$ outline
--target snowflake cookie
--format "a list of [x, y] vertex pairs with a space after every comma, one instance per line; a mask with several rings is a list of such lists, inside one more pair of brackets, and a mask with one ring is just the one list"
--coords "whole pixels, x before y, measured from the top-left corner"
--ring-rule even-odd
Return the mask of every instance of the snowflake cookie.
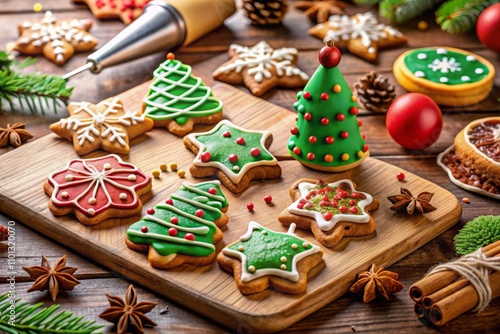
[[236, 285], [243, 294], [251, 294], [263, 291], [270, 287], [285, 293], [294, 294], [300, 294], [306, 290], [307, 282], [323, 268], [322, 253], [319, 247], [295, 235], [295, 224], [291, 224], [287, 233], [272, 231], [253, 221], [248, 224], [247, 232], [236, 241], [226, 246], [217, 257], [220, 266], [226, 270], [234, 273]]
[[95, 17], [99, 19], [107, 19], [120, 18], [125, 24], [129, 24], [142, 14], [145, 5], [152, 0], [72, 0], [76, 3], [86, 3]]
[[355, 186], [351, 180], [345, 179], [330, 183], [326, 183], [322, 180], [301, 179], [292, 185], [290, 192], [292, 198], [295, 202], [280, 213], [278, 220], [287, 227], [296, 222], [298, 228], [311, 230], [316, 239], [326, 247], [332, 247], [336, 244], [345, 236], [361, 236], [370, 234], [375, 231], [375, 223], [369, 212], [378, 208], [380, 202], [367, 193], [356, 191]]
[[151, 191], [151, 178], [132, 164], [124, 162], [116, 155], [109, 155], [103, 157], [91, 159], [77, 159], [69, 161], [65, 168], [50, 175], [44, 185], [45, 192], [50, 196], [49, 209], [56, 217], [73, 213], [80, 222], [85, 225], [95, 225], [107, 219], [119, 219], [132, 217], [140, 213], [142, 209], [141, 197]]
[[70, 103], [68, 107], [70, 117], [62, 119], [55, 123], [51, 124], [50, 129], [59, 136], [72, 141], [76, 152], [81, 156], [96, 150], [101, 149], [110, 153], [123, 154], [130, 153], [129, 140], [142, 134], [153, 128], [154, 122], [138, 112], [124, 111], [124, 107], [121, 101], [118, 97], [113, 97], [100, 102], [96, 105], [86, 102]]
[[278, 164], [277, 159], [266, 149], [272, 143], [272, 135], [269, 131], [248, 130], [237, 126], [227, 120], [222, 120], [211, 131], [200, 133], [192, 133], [184, 137], [183, 141], [186, 147], [197, 154], [190, 168], [190, 172], [193, 177], [204, 177], [216, 175], [227, 188], [234, 193], [239, 193], [245, 190], [252, 180], [272, 179], [281, 177], [281, 168]]
[[429, 96], [438, 104], [449, 106], [461, 106], [475, 104], [486, 98], [492, 89], [495, 75], [495, 68], [489, 61], [476, 54], [463, 50], [449, 47], [431, 47], [410, 50], [400, 55], [394, 63], [393, 68], [394, 75], [399, 84], [409, 91], [422, 93]]
[[213, 74], [214, 79], [222, 81], [231, 84], [239, 84], [244, 83], [247, 88], [256, 96], [261, 96], [271, 89], [277, 86], [288, 88], [298, 88], [302, 87], [307, 83], [309, 76], [294, 65], [298, 58], [298, 50], [294, 48], [289, 48], [273, 49], [266, 41], [262, 41], [251, 47], [234, 44], [230, 45], [228, 53], [231, 59], [218, 68]]
[[220, 228], [228, 223], [228, 217], [225, 213], [228, 209], [228, 203], [220, 188], [220, 182], [215, 180], [194, 184], [185, 182], [165, 200], [146, 210], [146, 215], [139, 221], [130, 226], [127, 231], [126, 243], [128, 247], [137, 251], [148, 253], [148, 259], [152, 266], [159, 269], [173, 269], [185, 263], [198, 266], [209, 265], [214, 261], [216, 254], [215, 244], [222, 240], [223, 234]]
[[91, 50], [97, 45], [98, 40], [90, 34], [88, 32], [92, 24], [92, 20], [84, 19], [79, 20], [75, 19], [58, 20], [49, 10], [41, 20], [31, 21], [25, 21], [19, 24], [18, 28], [20, 36], [15, 43], [14, 49], [26, 55], [37, 55], [42, 54], [48, 59], [59, 65], [63, 65], [75, 52], [83, 52]]
[[310, 34], [325, 41], [329, 40], [333, 40], [336, 46], [342, 48], [346, 48], [352, 53], [368, 61], [373, 62], [377, 59], [378, 50], [381, 49], [400, 45], [406, 43], [407, 39], [401, 32], [394, 28], [378, 22], [375, 16], [370, 12], [358, 13], [352, 16], [344, 15], [332, 15], [327, 22], [321, 23], [313, 27], [309, 31]]

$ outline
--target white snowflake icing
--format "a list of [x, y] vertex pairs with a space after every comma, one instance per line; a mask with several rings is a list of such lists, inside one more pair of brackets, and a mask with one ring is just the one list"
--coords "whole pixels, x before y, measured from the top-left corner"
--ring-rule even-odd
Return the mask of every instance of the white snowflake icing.
[[431, 65], [430, 63], [428, 66], [430, 68], [435, 72], [437, 71], [441, 71], [441, 73], [446, 73], [450, 72], [461, 71], [461, 64], [455, 60], [456, 59], [452, 57], [448, 59], [448, 57], [444, 57], [441, 59], [434, 59], [434, 60]]
[[403, 36], [398, 30], [384, 24], [378, 22], [375, 16], [370, 12], [365, 13], [358, 13], [355, 15], [350, 17], [346, 15], [333, 15], [329, 18], [328, 25], [335, 30], [328, 30], [324, 39], [325, 42], [331, 38], [335, 41], [361, 38], [362, 44], [367, 48], [371, 46], [372, 42], [391, 36]]
[[135, 125], [140, 122], [144, 122], [144, 115], [137, 116], [137, 112], [127, 112], [120, 115], [118, 108], [122, 110], [123, 106], [116, 96], [111, 102], [106, 101], [102, 102], [106, 107], [103, 113], [96, 112], [90, 108], [90, 103], [86, 102], [74, 103], [70, 104], [79, 107], [73, 111], [73, 115], [83, 112], [87, 113], [90, 117], [86, 118], [74, 118], [70, 117], [65, 119], [61, 119], [62, 128], [66, 128], [77, 132], [78, 135], [79, 145], [83, 145], [84, 141], [94, 142], [95, 139], [100, 137], [105, 138], [109, 137], [110, 142], [117, 141], [120, 145], [125, 146], [127, 142], [123, 139], [127, 137], [127, 133], [124, 133], [122, 128], [113, 125], [116, 124], [127, 126]]
[[299, 75], [302, 79], [307, 80], [309, 76], [293, 65], [292, 61], [298, 52], [296, 48], [288, 48], [274, 49], [263, 40], [252, 47], [250, 47], [234, 44], [229, 47], [238, 54], [239, 58], [225, 66], [218, 68], [222, 72], [234, 71], [238, 73], [247, 68], [248, 74], [253, 76], [256, 82], [261, 82], [265, 78], [267, 79], [271, 77], [270, 69], [274, 68], [278, 76], [288, 76]]
[[89, 20], [80, 20], [74, 19], [70, 21], [63, 21], [57, 22], [51, 11], [46, 11], [44, 18], [39, 22], [41, 23], [26, 21], [21, 24], [22, 30], [28, 30], [31, 34], [25, 35], [20, 38], [17, 43], [23, 45], [31, 43], [33, 46], [40, 47], [52, 41], [51, 45], [57, 61], [62, 62], [66, 60], [66, 50], [64, 49], [65, 43], [72, 44], [72, 42], [78, 43], [82, 41], [85, 43], [90, 43], [94, 39], [85, 30]]

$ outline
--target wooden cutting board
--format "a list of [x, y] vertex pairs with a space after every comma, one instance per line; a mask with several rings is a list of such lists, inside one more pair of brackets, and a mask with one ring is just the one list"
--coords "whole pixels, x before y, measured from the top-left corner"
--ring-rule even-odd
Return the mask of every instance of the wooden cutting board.
[[[0, 167], [0, 210], [42, 233], [128, 278], [225, 325], [241, 331], [277, 331], [287, 327], [346, 293], [360, 271], [367, 270], [374, 261], [379, 266], [387, 267], [448, 229], [460, 219], [461, 205], [451, 193], [411, 173], [371, 157], [355, 170], [340, 175], [314, 171], [306, 168], [288, 156], [286, 146], [290, 128], [295, 122], [295, 114], [221, 83], [213, 87], [214, 94], [224, 101], [226, 118], [243, 127], [271, 130], [275, 136], [271, 151], [280, 157], [283, 174], [281, 179], [264, 182], [253, 182], [250, 188], [237, 196], [222, 188], [229, 202], [229, 222], [224, 231], [224, 240], [218, 244], [217, 253], [225, 245], [237, 239], [246, 231], [248, 222], [253, 220], [266, 227], [279, 231], [287, 231], [276, 219], [279, 213], [291, 203], [288, 191], [290, 185], [301, 177], [318, 178], [331, 181], [350, 175], [360, 190], [371, 194], [382, 203], [373, 214], [378, 231], [372, 236], [344, 239], [333, 249], [322, 248], [326, 267], [309, 282], [306, 293], [299, 295], [288, 295], [269, 290], [255, 295], [243, 296], [235, 285], [232, 275], [220, 269], [217, 263], [203, 268], [183, 267], [170, 271], [154, 270], [147, 261], [146, 255], [128, 249], [124, 242], [125, 231], [134, 220], [129, 220], [121, 223], [111, 220], [92, 227], [83, 226], [71, 216], [55, 218], [47, 208], [48, 198], [42, 190], [42, 185], [50, 173], [63, 167], [68, 160], [79, 158], [69, 142], [51, 134], [1, 156]], [[133, 140], [131, 154], [122, 158], [134, 164], [149, 174], [162, 163], [177, 162], [182, 169], [188, 170], [194, 154], [184, 148], [181, 139], [161, 129], [156, 129]], [[424, 215], [397, 214], [389, 210], [391, 204], [385, 197], [398, 193], [401, 185], [417, 194], [423, 190], [435, 193], [431, 203], [439, 209]], [[160, 179], [153, 179], [153, 197], [144, 206], [144, 210], [165, 199], [182, 181], [174, 172], [163, 172]], [[138, 109], [149, 84], [145, 83], [121, 94], [127, 110]], [[297, 230], [297, 234], [318, 245], [310, 232]], [[407, 176], [403, 183], [396, 180], [396, 172], [404, 172]], [[264, 204], [263, 196], [271, 194], [274, 200], [271, 205]], [[255, 209], [252, 213], [246, 209], [247, 202], [254, 203]], [[106, 152], [95, 152], [85, 157], [103, 156]], [[185, 180], [196, 182], [202, 180], [190, 178], [189, 172]], [[196, 130], [207, 130], [206, 126]]]

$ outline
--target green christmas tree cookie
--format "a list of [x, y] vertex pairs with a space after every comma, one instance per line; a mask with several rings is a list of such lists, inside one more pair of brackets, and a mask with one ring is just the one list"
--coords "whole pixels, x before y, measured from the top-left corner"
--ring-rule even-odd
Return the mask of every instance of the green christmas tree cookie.
[[130, 226], [126, 233], [126, 243], [129, 248], [140, 251], [149, 252], [148, 259], [153, 267], [161, 269], [171, 269], [185, 263], [196, 265], [207, 265], [213, 262], [215, 255], [215, 244], [221, 240], [223, 236], [219, 228], [227, 223], [228, 218], [225, 214], [228, 204], [222, 192], [218, 181], [209, 181], [196, 184], [185, 182], [162, 203], [157, 204], [154, 208], [147, 209], [147, 214], [139, 221]]
[[161, 64], [154, 72], [154, 78], [149, 88], [149, 91], [143, 101], [143, 111], [146, 117], [152, 119], [155, 123], [155, 127], [166, 127], [167, 130], [179, 136], [183, 136], [192, 131], [195, 124], [214, 124], [218, 122], [222, 119], [222, 114], [223, 104], [221, 100], [213, 96], [210, 88], [206, 86], [199, 77], [193, 76], [191, 67], [175, 59], [175, 55], [168, 53], [166, 61]]
[[370, 154], [364, 138], [360, 131], [361, 122], [357, 118], [358, 111], [355, 97], [339, 70], [337, 66], [341, 58], [340, 52], [330, 40], [319, 52], [320, 65], [303, 90], [297, 94], [298, 101], [293, 105], [298, 113], [296, 125], [291, 128], [291, 136], [288, 142], [288, 148], [292, 157], [308, 167], [322, 171], [339, 172], [351, 169], [359, 165]]
[[271, 286], [277, 290], [287, 293], [296, 294], [302, 293], [306, 288], [309, 271], [318, 267], [322, 260], [322, 253], [319, 247], [311, 244], [304, 239], [298, 237], [294, 234], [295, 224], [291, 225], [287, 233], [276, 232], [266, 228], [255, 222], [250, 222], [246, 233], [238, 240], [226, 246], [218, 256], [217, 259], [222, 268], [234, 273], [235, 280], [238, 287], [243, 294], [250, 294], [260, 292]]

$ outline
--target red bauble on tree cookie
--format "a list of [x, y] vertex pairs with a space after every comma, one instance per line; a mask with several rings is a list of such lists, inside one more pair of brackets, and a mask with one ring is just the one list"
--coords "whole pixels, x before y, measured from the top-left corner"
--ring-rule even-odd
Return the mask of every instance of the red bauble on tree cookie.
[[399, 97], [392, 103], [387, 112], [386, 117], [386, 126], [389, 133], [394, 140], [404, 148], [418, 150], [426, 148], [433, 144], [438, 138], [443, 126], [443, 119], [441, 111], [437, 104], [429, 97], [423, 94], [417, 93], [408, 93]]
[[322, 65], [326, 68], [332, 68], [337, 66], [340, 62], [341, 58], [341, 54], [338, 48], [334, 46], [334, 42], [331, 39], [327, 41], [325, 46], [321, 49], [318, 55], [318, 59], [321, 65]]
[[478, 18], [476, 25], [476, 29], [477, 35], [480, 41], [488, 48], [495, 52], [500, 54], [500, 38], [497, 36], [500, 31], [500, 4], [496, 4], [489, 7], [482, 12]]

